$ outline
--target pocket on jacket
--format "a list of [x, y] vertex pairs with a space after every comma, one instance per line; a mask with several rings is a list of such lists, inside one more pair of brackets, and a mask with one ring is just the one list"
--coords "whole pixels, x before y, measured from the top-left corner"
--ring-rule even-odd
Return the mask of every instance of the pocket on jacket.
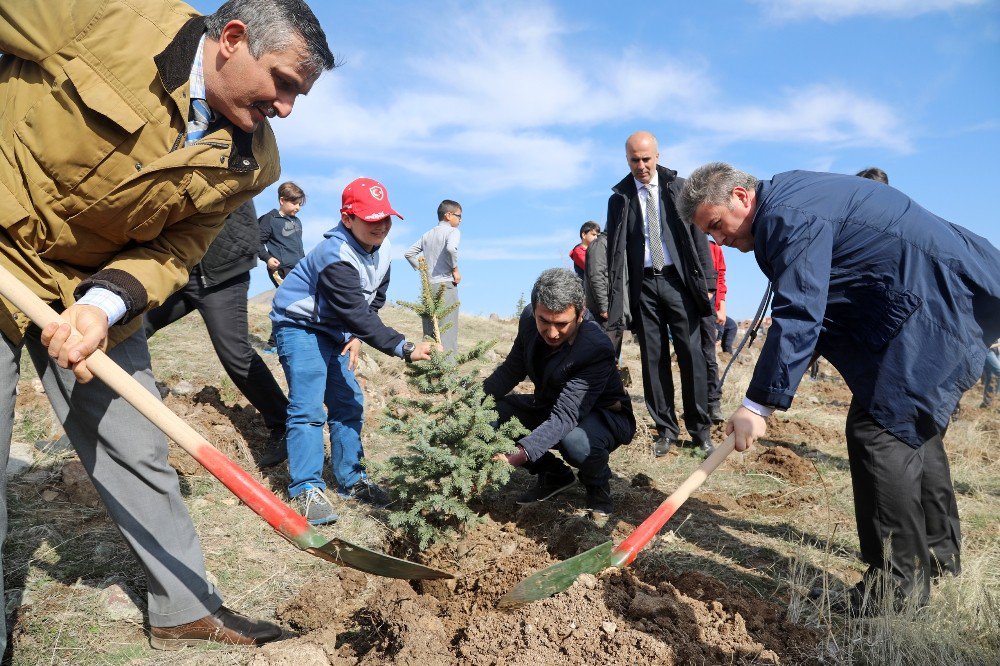
[[860, 282], [846, 288], [845, 294], [857, 317], [851, 331], [853, 337], [871, 351], [876, 352], [883, 350], [890, 341], [898, 335], [903, 325], [922, 304], [922, 299], [911, 292], [895, 290], [881, 283], [873, 282]]
[[[37, 101], [14, 129], [18, 137], [53, 184], [48, 190], [54, 200], [67, 197], [121, 145], [145, 125], [146, 121], [87, 63], [79, 58], [66, 62], [63, 68], [65, 76], [56, 80], [51, 90]], [[113, 177], [115, 169], [101, 171], [101, 188], [110, 189], [121, 180]], [[85, 206], [104, 194], [95, 188], [86, 190], [81, 203]], [[121, 178], [130, 173], [126, 167], [133, 167], [128, 155], [122, 155]]]

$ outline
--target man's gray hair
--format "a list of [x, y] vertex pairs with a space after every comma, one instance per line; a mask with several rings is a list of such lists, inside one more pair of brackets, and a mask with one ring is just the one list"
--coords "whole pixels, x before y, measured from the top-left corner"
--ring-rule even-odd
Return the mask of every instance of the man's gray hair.
[[582, 283], [573, 271], [562, 268], [554, 268], [543, 271], [534, 284], [531, 294], [531, 303], [534, 308], [540, 303], [550, 310], [557, 312], [561, 312], [574, 305], [577, 314], [583, 311], [584, 305], [584, 293]]
[[759, 182], [755, 177], [728, 164], [720, 162], [712, 162], [695, 169], [686, 180], [682, 189], [678, 203], [678, 211], [685, 222], [693, 224], [695, 211], [701, 204], [720, 205], [730, 208], [732, 191], [736, 187], [742, 187], [748, 190], [754, 190]]
[[297, 37], [302, 39], [306, 52], [305, 60], [300, 64], [317, 74], [335, 67], [335, 59], [328, 45], [325, 34], [314, 14], [303, 0], [229, 0], [214, 13], [206, 17], [207, 36], [218, 41], [224, 28], [230, 21], [237, 20], [245, 24], [249, 49], [254, 58], [258, 59], [266, 52], [279, 52], [289, 48]]

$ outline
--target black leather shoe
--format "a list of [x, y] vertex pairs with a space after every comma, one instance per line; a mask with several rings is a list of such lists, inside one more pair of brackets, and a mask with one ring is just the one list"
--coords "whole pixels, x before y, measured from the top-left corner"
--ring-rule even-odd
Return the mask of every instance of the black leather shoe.
[[234, 612], [222, 606], [215, 613], [185, 624], [169, 627], [150, 627], [150, 643], [153, 648], [163, 650], [177, 650], [187, 647], [212, 642], [234, 645], [260, 645], [274, 640], [281, 635], [281, 628], [267, 621], [254, 620]]
[[287, 448], [287, 439], [285, 430], [273, 430], [270, 434], [268, 444], [265, 450], [258, 461], [258, 468], [263, 469], [275, 466], [287, 460], [288, 455]]
[[654, 457], [661, 457], [666, 455], [670, 450], [671, 446], [675, 443], [676, 439], [665, 434], [659, 436], [654, 440], [653, 449]]
[[722, 413], [720, 403], [718, 402], [711, 402], [708, 407], [710, 421], [714, 424], [719, 424], [724, 422], [725, 418]]
[[715, 448], [709, 441], [704, 441], [706, 442], [696, 443], [700, 454], [707, 458], [710, 455], [714, 452]]
[[610, 485], [607, 483], [600, 485], [586, 485], [587, 503], [587, 507], [594, 516], [607, 516], [612, 513], [613, 507], [610, 490]]
[[535, 502], [544, 501], [569, 488], [576, 482], [576, 477], [571, 471], [567, 469], [564, 474], [555, 476], [545, 473], [538, 474], [535, 485], [517, 499], [517, 503], [521, 505], [531, 504]]

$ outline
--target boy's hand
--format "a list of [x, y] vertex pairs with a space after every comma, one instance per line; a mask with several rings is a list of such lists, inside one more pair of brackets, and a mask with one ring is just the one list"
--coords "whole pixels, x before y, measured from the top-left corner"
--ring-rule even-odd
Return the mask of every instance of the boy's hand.
[[[62, 316], [68, 323], [49, 323], [41, 332], [41, 342], [48, 347], [49, 356], [57, 361], [58, 365], [63, 368], [71, 368], [79, 383], [88, 383], [94, 377], [86, 365], [86, 359], [98, 349], [105, 350], [107, 346], [107, 336], [109, 327], [108, 316], [101, 308], [91, 305], [81, 305], [75, 304], [63, 311]], [[80, 331], [80, 335], [74, 333], [73, 329]]]
[[411, 361], [429, 360], [433, 351], [443, 351], [443, 347], [437, 344], [428, 342], [415, 343], [414, 349], [410, 356]]
[[360, 338], [353, 338], [345, 344], [340, 355], [344, 357], [345, 353], [350, 355], [348, 365], [348, 369], [353, 372], [356, 368], [358, 358], [362, 344]]
[[460, 283], [461, 279], [461, 274], [457, 268], [453, 268], [453, 283], [456, 287]]
[[725, 301], [718, 301], [716, 309], [716, 322], [721, 325], [725, 325], [726, 319], [727, 318], [726, 311]]
[[269, 257], [267, 261], [267, 268], [271, 271], [276, 271], [280, 266], [280, 261], [273, 257]]

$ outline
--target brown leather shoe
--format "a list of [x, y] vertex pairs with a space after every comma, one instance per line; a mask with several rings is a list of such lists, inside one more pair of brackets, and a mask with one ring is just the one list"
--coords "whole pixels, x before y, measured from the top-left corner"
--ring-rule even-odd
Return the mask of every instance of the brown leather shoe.
[[163, 650], [177, 650], [190, 646], [213, 642], [236, 645], [260, 645], [276, 639], [281, 635], [281, 628], [267, 621], [253, 620], [221, 606], [215, 613], [185, 624], [172, 627], [151, 627], [150, 642], [153, 648]]

